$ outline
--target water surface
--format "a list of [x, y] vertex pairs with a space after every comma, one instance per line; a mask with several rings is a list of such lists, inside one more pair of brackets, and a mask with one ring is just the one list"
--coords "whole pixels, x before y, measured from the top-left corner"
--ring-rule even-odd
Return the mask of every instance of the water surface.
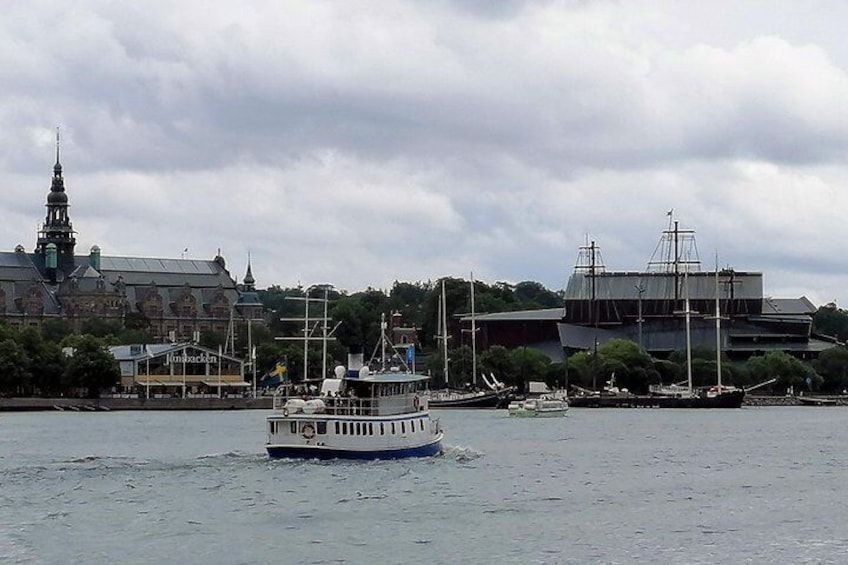
[[2, 413], [0, 419], [0, 549], [4, 563], [467, 563], [843, 563], [848, 562], [848, 408], [769, 407], [734, 410], [571, 410], [566, 418], [510, 420], [505, 411], [437, 411], [446, 432], [446, 453], [439, 458], [378, 462], [268, 460], [263, 449], [265, 411], [192, 412]]

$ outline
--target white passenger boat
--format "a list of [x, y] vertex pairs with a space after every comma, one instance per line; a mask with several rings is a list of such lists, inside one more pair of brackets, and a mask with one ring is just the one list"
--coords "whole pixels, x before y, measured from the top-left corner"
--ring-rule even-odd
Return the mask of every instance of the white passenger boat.
[[566, 400], [559, 398], [533, 398], [510, 403], [508, 407], [509, 416], [524, 417], [553, 417], [565, 415], [568, 409], [568, 404]]
[[274, 396], [273, 411], [267, 418], [267, 435], [266, 450], [271, 458], [311, 458], [386, 459], [431, 456], [441, 453], [443, 433], [437, 419], [431, 419], [428, 405], [427, 384], [429, 377], [419, 374], [395, 372], [373, 373], [365, 366], [355, 375], [348, 375], [342, 366], [335, 369], [335, 378], [324, 379], [319, 394], [311, 395], [307, 389], [291, 385], [279, 386]]

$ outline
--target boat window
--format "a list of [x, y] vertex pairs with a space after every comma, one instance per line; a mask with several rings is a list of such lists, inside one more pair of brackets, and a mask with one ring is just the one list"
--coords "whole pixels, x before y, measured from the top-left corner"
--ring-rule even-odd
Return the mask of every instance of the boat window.
[[340, 424], [337, 420], [335, 423], [335, 434], [338, 435], [340, 434]]
[[419, 422], [420, 431], [424, 431], [424, 423], [423, 419], [420, 419]]
[[317, 434], [322, 435], [326, 435], [327, 431], [327, 422], [323, 421], [318, 421], [317, 424], [316, 428]]
[[290, 433], [295, 434], [297, 434], [297, 423], [294, 421], [293, 420], [290, 424]]
[[391, 424], [391, 434], [394, 435], [396, 433], [395, 424], [393, 421]]
[[358, 421], [355, 425], [355, 435], [361, 435], [361, 426], [359, 422]]
[[276, 422], [269, 422], [269, 430], [271, 434], [275, 434], [276, 432]]
[[385, 430], [384, 425], [381, 421], [380, 426], [380, 435], [385, 435]]
[[401, 433], [404, 434], [406, 433], [405, 424], [405, 422], [401, 422]]
[[342, 425], [342, 433], [343, 435], [347, 435], [348, 433], [348, 426], [347, 422], [343, 422]]
[[373, 423], [368, 423], [368, 434], [374, 436]]

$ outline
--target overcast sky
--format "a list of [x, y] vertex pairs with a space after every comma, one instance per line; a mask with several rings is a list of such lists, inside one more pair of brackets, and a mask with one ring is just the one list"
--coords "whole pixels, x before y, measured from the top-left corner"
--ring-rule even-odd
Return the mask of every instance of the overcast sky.
[[133, 7], [107, 0], [31, 1], [6, 5], [0, 23], [0, 250], [33, 249], [50, 187], [57, 125], [62, 129], [61, 157], [80, 254], [97, 244], [105, 255], [212, 258], [220, 248], [235, 278], [243, 278], [249, 252], [258, 286], [330, 283], [351, 293], [369, 286], [388, 289], [394, 280], [417, 282], [473, 274], [486, 282], [535, 280], [554, 290], [563, 288], [585, 240], [597, 241], [608, 270], [643, 270], [673, 209], [680, 226], [695, 229], [702, 262], [764, 273], [765, 294], [848, 306], [848, 159], [848, 44], [845, 39], [848, 4], [837, 1], [528, 1], [508, 0], [358, 1], [288, 1], [148, 0]]

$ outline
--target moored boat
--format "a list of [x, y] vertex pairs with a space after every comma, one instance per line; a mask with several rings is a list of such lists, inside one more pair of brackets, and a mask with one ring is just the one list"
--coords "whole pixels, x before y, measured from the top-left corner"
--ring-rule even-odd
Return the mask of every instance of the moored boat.
[[551, 417], [564, 416], [568, 409], [568, 402], [560, 398], [533, 398], [510, 403], [508, 407], [509, 416], [522, 417]]
[[450, 337], [447, 331], [447, 310], [445, 285], [443, 280], [441, 284], [441, 295], [439, 303], [439, 334], [435, 339], [440, 340], [443, 350], [443, 371], [445, 384], [444, 388], [430, 391], [429, 404], [432, 408], [499, 408], [506, 407], [513, 396], [515, 388], [506, 386], [500, 382], [491, 373], [492, 381], [488, 380], [484, 373], [480, 375], [487, 388], [477, 387], [475, 380], [477, 376], [475, 308], [474, 291], [474, 278], [472, 273], [470, 284], [472, 364], [472, 383], [466, 388], [456, 388], [450, 386], [448, 344]]
[[505, 406], [513, 389], [511, 388], [500, 390], [469, 390], [469, 391], [449, 389], [442, 389], [435, 391], [431, 391], [429, 399], [429, 406], [433, 408], [497, 408]]
[[266, 450], [271, 458], [364, 459], [388, 459], [432, 456], [441, 453], [443, 434], [438, 420], [430, 417], [427, 392], [428, 376], [401, 372], [372, 373], [365, 366], [356, 375], [348, 375], [343, 367], [336, 367], [335, 378], [324, 379], [319, 393], [314, 397], [293, 385], [285, 385], [278, 388], [274, 396], [273, 411], [267, 418], [266, 428], [267, 432]]

